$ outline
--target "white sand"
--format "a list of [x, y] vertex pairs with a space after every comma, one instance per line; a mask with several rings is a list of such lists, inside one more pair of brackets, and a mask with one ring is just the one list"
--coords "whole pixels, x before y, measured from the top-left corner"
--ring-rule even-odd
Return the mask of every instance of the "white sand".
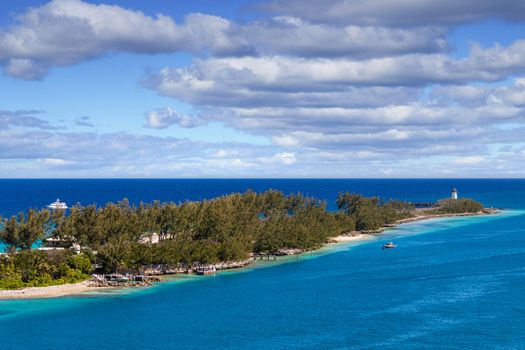
[[16, 299], [39, 298], [49, 298], [56, 297], [73, 294], [76, 294], [96, 289], [95, 287], [90, 287], [90, 281], [84, 281], [79, 283], [42, 287], [31, 287], [22, 289], [14, 290], [0, 290], [0, 299]]
[[349, 242], [360, 241], [364, 241], [368, 240], [373, 239], [373, 235], [358, 233], [360, 234], [350, 235], [341, 235], [330, 239], [330, 242], [337, 243]]

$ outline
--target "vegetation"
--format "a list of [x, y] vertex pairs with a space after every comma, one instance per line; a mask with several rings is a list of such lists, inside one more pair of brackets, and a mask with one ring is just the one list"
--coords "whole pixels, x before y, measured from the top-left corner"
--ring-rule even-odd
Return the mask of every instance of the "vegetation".
[[21, 213], [17, 216], [12, 217], [3, 221], [2, 224], [1, 241], [7, 246], [9, 251], [13, 251], [17, 249], [29, 249], [35, 241], [43, 239], [47, 230], [49, 229], [50, 221], [50, 212], [46, 210], [39, 211], [29, 210], [27, 214]]
[[377, 197], [367, 198], [359, 194], [352, 194], [347, 192], [345, 193], [340, 193], [336, 201], [337, 207], [354, 220], [357, 230], [364, 231], [372, 231], [380, 229], [386, 224], [392, 224], [401, 219], [410, 217], [415, 207], [411, 204], [406, 202], [396, 201], [392, 201], [382, 204]]
[[433, 210], [432, 213], [440, 214], [467, 213], [477, 213], [483, 211], [483, 205], [475, 200], [466, 198], [464, 199], [447, 199], [439, 201], [438, 207]]
[[[2, 256], [0, 260], [0, 288], [18, 288], [28, 286], [58, 284], [82, 280], [91, 272], [92, 263], [105, 272], [112, 272], [118, 269], [131, 269], [138, 270], [145, 266], [159, 264], [170, 267], [179, 267], [247, 259], [251, 253], [260, 254], [274, 253], [284, 249], [296, 249], [307, 250], [317, 248], [326, 242], [328, 238], [356, 230], [373, 231], [412, 215], [414, 208], [411, 204], [398, 201], [381, 202], [378, 198], [367, 198], [358, 194], [340, 193], [336, 201], [339, 210], [334, 212], [329, 211], [325, 202], [300, 194], [285, 195], [278, 191], [270, 190], [260, 194], [250, 191], [243, 194], [236, 193], [208, 200], [178, 204], [157, 202], [133, 206], [126, 200], [101, 207], [74, 205], [66, 216], [64, 211], [33, 210], [2, 220], [0, 226], [0, 239], [12, 254]], [[34, 244], [50, 236], [59, 239], [67, 246], [78, 243], [82, 248], [83, 254], [73, 255], [68, 251], [35, 251], [30, 249]], [[445, 201], [441, 202], [443, 212], [481, 211], [481, 204], [470, 200], [460, 200], [455, 202]]]
[[86, 255], [82, 254], [77, 255], [67, 250], [59, 250], [51, 252], [35, 251], [26, 250], [13, 254], [0, 256], [0, 289], [15, 289], [29, 287], [57, 285], [67, 283], [75, 283], [87, 279], [92, 268], [90, 260]]

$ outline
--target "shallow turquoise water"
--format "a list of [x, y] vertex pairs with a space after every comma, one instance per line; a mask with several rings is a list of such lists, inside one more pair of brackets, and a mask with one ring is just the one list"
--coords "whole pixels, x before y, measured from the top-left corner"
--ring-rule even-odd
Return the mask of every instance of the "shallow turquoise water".
[[[472, 196], [491, 206], [514, 208], [499, 216], [432, 220], [404, 225], [388, 232], [379, 239], [361, 244], [346, 244], [328, 247], [317, 252], [303, 256], [210, 277], [187, 277], [151, 288], [98, 295], [41, 300], [0, 301], [0, 349], [277, 349], [525, 349], [525, 200], [525, 182], [494, 181], [471, 186]], [[392, 250], [380, 250], [382, 243], [393, 238], [399, 247]], [[408, 196], [425, 198], [423, 194], [406, 192]]]

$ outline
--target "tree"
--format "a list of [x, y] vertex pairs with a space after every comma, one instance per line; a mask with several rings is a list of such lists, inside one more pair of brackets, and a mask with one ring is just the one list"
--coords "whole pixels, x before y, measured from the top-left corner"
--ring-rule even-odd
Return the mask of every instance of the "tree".
[[22, 211], [17, 215], [3, 221], [2, 226], [2, 230], [0, 233], [0, 240], [7, 245], [9, 250], [24, 249], [31, 249], [32, 246], [36, 241], [44, 239], [46, 234], [50, 229], [51, 225], [50, 216], [50, 212], [47, 210], [35, 211], [31, 209], [25, 215]]

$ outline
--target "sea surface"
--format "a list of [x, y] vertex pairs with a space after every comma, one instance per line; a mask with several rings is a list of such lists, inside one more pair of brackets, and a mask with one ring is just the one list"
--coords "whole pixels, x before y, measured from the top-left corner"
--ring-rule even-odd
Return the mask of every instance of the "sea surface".
[[[525, 349], [525, 180], [321, 180], [233, 180], [0, 180], [0, 215], [7, 216], [28, 208], [41, 208], [58, 198], [68, 203], [101, 204], [126, 198], [133, 202], [197, 200], [250, 189], [261, 191], [271, 188], [289, 193], [299, 192], [325, 199], [332, 210], [338, 191], [348, 191], [389, 198], [417, 201], [432, 201], [449, 196], [452, 187], [457, 186], [460, 196], [477, 199], [489, 207], [504, 208], [502, 214], [493, 216], [438, 219], [399, 226], [373, 241], [335, 245], [298, 257], [288, 257], [275, 262], [260, 263], [248, 268], [205, 277], [190, 276], [180, 277], [154, 287], [52, 299], [0, 301], [0, 349]], [[380, 250], [386, 240], [395, 240], [398, 249]]]

